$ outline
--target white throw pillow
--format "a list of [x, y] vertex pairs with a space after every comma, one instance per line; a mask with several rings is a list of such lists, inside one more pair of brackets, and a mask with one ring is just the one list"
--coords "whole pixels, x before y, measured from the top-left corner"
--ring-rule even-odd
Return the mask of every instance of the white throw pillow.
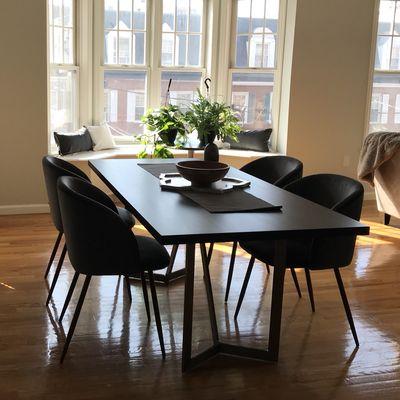
[[99, 126], [86, 126], [89, 132], [93, 143], [93, 150], [98, 151], [107, 149], [116, 148], [115, 143], [108, 125], [107, 124], [103, 124]]

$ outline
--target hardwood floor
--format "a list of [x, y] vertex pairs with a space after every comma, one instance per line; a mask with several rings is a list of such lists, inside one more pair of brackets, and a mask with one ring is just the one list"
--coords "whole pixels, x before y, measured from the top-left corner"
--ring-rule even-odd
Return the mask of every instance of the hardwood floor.
[[[48, 309], [44, 305], [48, 289], [43, 276], [56, 234], [48, 215], [0, 216], [0, 399], [99, 399], [132, 398], [183, 399], [377, 399], [400, 399], [400, 221], [393, 219], [391, 227], [385, 227], [372, 202], [367, 202], [362, 219], [372, 227], [371, 236], [359, 238], [352, 266], [343, 270], [342, 274], [358, 332], [360, 347], [356, 351], [332, 270], [312, 273], [317, 313], [311, 313], [304, 272], [297, 270], [304, 298], [299, 299], [290, 275], [286, 275], [280, 361], [274, 364], [220, 357], [185, 375], [181, 374], [182, 319], [184, 286], [182, 279], [167, 287], [157, 286], [163, 326], [167, 358], [163, 363], [153, 315], [151, 325], [147, 324], [140, 284], [132, 283], [133, 303], [129, 305], [123, 280], [113, 277], [93, 278], [67, 357], [61, 367], [59, 359], [79, 290], [74, 295], [61, 327], [57, 322], [73, 271], [67, 259], [56, 288], [53, 300]], [[266, 346], [272, 276], [268, 276], [264, 265], [256, 263], [237, 323], [232, 318], [249, 257], [239, 249], [228, 304], [224, 307], [224, 295], [231, 248], [231, 244], [217, 244], [214, 249], [211, 270], [219, 328], [222, 337], [243, 344]], [[202, 349], [212, 341], [206, 299], [198, 249], [195, 288], [194, 352]], [[184, 264], [183, 252], [180, 248], [176, 263], [178, 268]], [[138, 227], [136, 233], [145, 234], [144, 228]], [[78, 290], [84, 281], [82, 277], [78, 284]], [[54, 272], [55, 264], [50, 273], [50, 280]]]

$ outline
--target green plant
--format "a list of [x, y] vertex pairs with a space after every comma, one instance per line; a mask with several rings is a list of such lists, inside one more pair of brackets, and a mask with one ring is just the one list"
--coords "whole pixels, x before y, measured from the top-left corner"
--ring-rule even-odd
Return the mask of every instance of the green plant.
[[[144, 149], [136, 156], [140, 159], [151, 158], [163, 158], [161, 159], [175, 158], [171, 152], [168, 148], [167, 145], [158, 140], [154, 140], [154, 136], [152, 135], [145, 134], [140, 137], [141, 143], [145, 145]], [[150, 151], [148, 150], [150, 146]]]
[[149, 109], [146, 114], [142, 117], [142, 121], [146, 126], [149, 131], [156, 132], [164, 142], [167, 142], [165, 134], [167, 135], [172, 132], [173, 132], [179, 136], [182, 137], [186, 136], [186, 132], [183, 115], [177, 106], [173, 105], [167, 105], [155, 110]]
[[221, 140], [227, 137], [237, 140], [237, 135], [241, 129], [238, 123], [239, 119], [236, 113], [226, 104], [210, 100], [201, 94], [198, 89], [198, 99], [192, 103], [185, 115], [185, 120], [191, 132], [197, 129], [198, 136], [200, 140], [204, 140], [211, 135], [216, 137]]

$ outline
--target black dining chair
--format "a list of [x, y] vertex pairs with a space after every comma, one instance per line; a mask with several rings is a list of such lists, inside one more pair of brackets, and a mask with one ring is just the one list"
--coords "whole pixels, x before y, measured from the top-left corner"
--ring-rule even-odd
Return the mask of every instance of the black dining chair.
[[[241, 171], [274, 185], [282, 188], [288, 184], [301, 178], [303, 173], [303, 163], [295, 158], [287, 156], [268, 156], [252, 161], [241, 168]], [[234, 242], [233, 244], [225, 294], [225, 302], [229, 301], [228, 300], [232, 279], [238, 243]], [[296, 273], [293, 267], [291, 268], [291, 272], [298, 295], [301, 297], [301, 292]], [[266, 264], [267, 271], [270, 272], [269, 265]]]
[[[80, 178], [90, 183], [89, 177], [81, 170], [72, 164], [66, 161], [56, 157], [47, 155], [43, 157], [42, 164], [46, 187], [52, 220], [54, 225], [58, 231], [58, 235], [53, 248], [45, 273], [45, 278], [47, 278], [63, 235], [63, 227], [60, 212], [57, 188], [57, 181], [60, 176], [70, 176]], [[46, 306], [49, 303], [56, 285], [67, 250], [66, 244], [64, 245], [50, 288], [46, 302]], [[135, 221], [131, 213], [127, 210], [120, 207], [116, 207], [117, 212], [128, 227], [133, 228]], [[127, 286], [129, 297], [130, 295], [130, 286], [128, 280], [125, 279]]]
[[[305, 270], [312, 311], [315, 311], [314, 299], [310, 271], [319, 270], [333, 269], [347, 317], [356, 345], [359, 347], [359, 343], [350, 307], [347, 298], [340, 272], [340, 268], [350, 265], [352, 260], [357, 236], [338, 236], [337, 237], [306, 239], [294, 239], [287, 242], [287, 268], [301, 268]], [[356, 180], [343, 176], [331, 174], [318, 174], [303, 178], [286, 186], [286, 190], [320, 205], [356, 220], [360, 220], [364, 193], [363, 185]], [[235, 320], [240, 310], [256, 258], [265, 263], [274, 264], [274, 244], [269, 241], [254, 241], [252, 242], [240, 242], [241, 247], [251, 255], [251, 257], [235, 312]]]
[[85, 280], [67, 336], [60, 362], [63, 362], [75, 329], [91, 278], [95, 276], [108, 276], [119, 275], [131, 277], [135, 274], [140, 274], [143, 286], [144, 301], [148, 303], [147, 288], [145, 276], [146, 271], [149, 280], [156, 323], [163, 358], [165, 358], [165, 350], [157, 297], [154, 280], [153, 271], [166, 268], [170, 261], [170, 257], [166, 249], [153, 238], [135, 235], [125, 222], [117, 211], [111, 199], [99, 189], [88, 182], [77, 178], [64, 176], [59, 179], [57, 185], [62, 224], [70, 260], [75, 272], [75, 277], [85, 274]]

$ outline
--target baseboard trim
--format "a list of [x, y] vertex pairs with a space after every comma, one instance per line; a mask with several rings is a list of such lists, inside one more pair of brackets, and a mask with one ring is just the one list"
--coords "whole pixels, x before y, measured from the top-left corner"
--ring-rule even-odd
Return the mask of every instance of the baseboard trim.
[[24, 205], [8, 205], [0, 206], [0, 215], [8, 215], [29, 214], [34, 214], [49, 213], [49, 205], [47, 204], [28, 204]]

